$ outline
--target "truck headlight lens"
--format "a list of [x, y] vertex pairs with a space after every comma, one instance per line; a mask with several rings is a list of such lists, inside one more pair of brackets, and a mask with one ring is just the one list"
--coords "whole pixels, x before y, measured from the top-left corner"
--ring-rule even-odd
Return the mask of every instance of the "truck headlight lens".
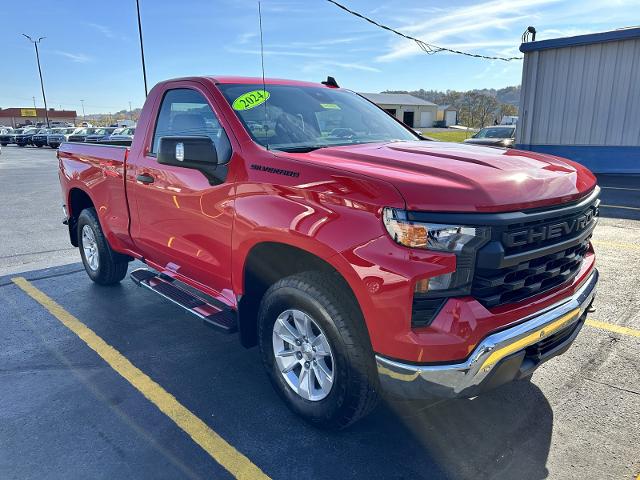
[[474, 243], [485, 238], [487, 234], [487, 228], [469, 226], [414, 222], [407, 220], [406, 211], [385, 207], [383, 211], [383, 222], [389, 235], [399, 244], [413, 248], [420, 248], [454, 253], [459, 252], [468, 244]]

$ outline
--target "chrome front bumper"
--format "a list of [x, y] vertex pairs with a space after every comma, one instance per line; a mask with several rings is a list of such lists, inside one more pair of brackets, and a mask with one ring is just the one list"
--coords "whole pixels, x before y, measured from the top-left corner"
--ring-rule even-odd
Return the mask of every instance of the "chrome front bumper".
[[[596, 269], [573, 296], [534, 315], [514, 326], [488, 336], [477, 346], [465, 362], [455, 364], [435, 365], [413, 365], [395, 361], [376, 354], [377, 368], [382, 389], [393, 396], [410, 399], [454, 398], [472, 397], [509, 381], [528, 376], [543, 362], [566, 351], [577, 335], [595, 295], [599, 275]], [[547, 344], [544, 351], [536, 350], [545, 340]]]

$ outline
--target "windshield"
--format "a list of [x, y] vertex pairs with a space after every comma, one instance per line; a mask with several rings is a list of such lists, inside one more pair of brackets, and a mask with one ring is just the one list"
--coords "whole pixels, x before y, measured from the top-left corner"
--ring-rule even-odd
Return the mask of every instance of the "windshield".
[[267, 85], [264, 91], [259, 84], [223, 84], [218, 86], [248, 131], [256, 142], [269, 148], [286, 151], [304, 151], [330, 146], [376, 142], [407, 141], [418, 140], [417, 136], [397, 122], [382, 110], [353, 92], [329, 88], [285, 85]]
[[514, 133], [514, 128], [487, 127], [480, 130], [475, 136], [475, 138], [511, 138]]

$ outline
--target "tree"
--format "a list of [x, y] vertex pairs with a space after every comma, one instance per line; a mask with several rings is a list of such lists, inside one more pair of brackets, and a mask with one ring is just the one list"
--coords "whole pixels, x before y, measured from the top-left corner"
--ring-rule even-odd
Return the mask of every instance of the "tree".
[[514, 105], [505, 103], [501, 103], [499, 107], [498, 112], [499, 118], [501, 119], [506, 116], [517, 116], [518, 114], [518, 108]]
[[498, 109], [498, 102], [495, 97], [489, 95], [479, 94], [476, 101], [478, 123], [477, 127], [481, 128], [493, 123], [496, 119], [496, 113]]

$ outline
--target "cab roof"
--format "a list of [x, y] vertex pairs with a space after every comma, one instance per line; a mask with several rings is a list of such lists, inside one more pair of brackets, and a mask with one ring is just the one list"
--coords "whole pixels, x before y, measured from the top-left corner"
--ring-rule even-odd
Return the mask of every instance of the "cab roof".
[[[169, 79], [159, 82], [158, 85], [170, 82], [183, 81], [201, 81], [204, 79], [208, 80], [216, 84], [252, 84], [259, 85], [263, 83], [262, 77], [225, 76], [189, 76]], [[267, 85], [284, 85], [301, 86], [323, 88], [336, 88], [334, 87], [327, 86], [319, 82], [313, 82], [273, 78], [265, 78], [263, 82]]]
[[[230, 76], [214, 76], [209, 78], [218, 84], [262, 84], [263, 81], [262, 77], [252, 77]], [[270, 85], [285, 85], [329, 88], [319, 82], [312, 82], [272, 78], [265, 78], [263, 83]]]

